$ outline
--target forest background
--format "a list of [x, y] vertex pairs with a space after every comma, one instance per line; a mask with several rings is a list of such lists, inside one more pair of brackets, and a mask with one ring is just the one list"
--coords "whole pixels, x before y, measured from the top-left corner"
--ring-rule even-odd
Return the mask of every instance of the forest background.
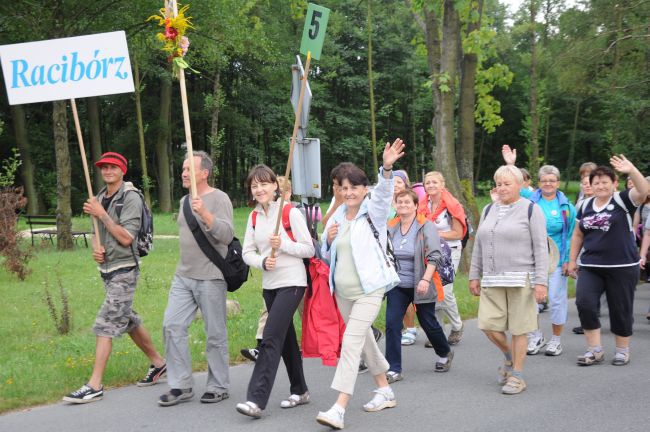
[[[477, 215], [475, 192], [489, 188], [492, 172], [501, 163], [500, 148], [505, 142], [520, 150], [520, 164], [536, 172], [541, 163], [558, 165], [565, 179], [576, 178], [578, 165], [585, 161], [606, 162], [611, 152], [624, 152], [646, 174], [650, 165], [645, 144], [650, 136], [650, 0], [599, 0], [566, 2], [559, 0], [524, 0], [515, 12], [497, 0], [321, 0], [322, 5], [332, 9], [321, 61], [314, 63], [309, 77], [313, 95], [308, 136], [321, 139], [323, 192], [329, 196], [328, 171], [339, 162], [349, 159], [371, 173], [377, 167], [376, 145], [400, 136], [406, 141], [408, 154], [399, 167], [407, 170], [413, 181], [421, 181], [423, 173], [434, 168], [445, 173], [448, 188], [463, 201], [474, 219]], [[243, 180], [251, 166], [262, 162], [283, 173], [294, 114], [289, 101], [291, 68], [298, 50], [307, 2], [302, 0], [199, 0], [191, 2], [190, 13], [195, 28], [188, 32], [191, 44], [186, 59], [193, 69], [186, 72], [194, 149], [208, 151], [216, 161], [214, 184], [228, 193], [236, 206], [244, 204]], [[120, 151], [131, 161], [127, 178], [144, 190], [155, 211], [173, 212], [184, 192], [179, 181], [185, 141], [178, 85], [154, 35], [160, 28], [145, 20], [162, 6], [162, 1], [96, 0], [20, 0], [0, 5], [0, 44], [14, 43], [119, 30], [126, 30], [136, 85], [136, 93], [83, 99], [77, 102], [90, 159], [97, 160], [103, 151]], [[0, 159], [9, 161], [16, 148], [22, 163], [16, 183], [25, 186], [28, 214], [57, 213], [58, 248], [72, 248], [70, 216], [80, 213], [86, 194], [72, 118], [67, 101], [9, 106], [3, 88], [0, 92]], [[93, 172], [95, 192], [103, 184], [97, 169]]]

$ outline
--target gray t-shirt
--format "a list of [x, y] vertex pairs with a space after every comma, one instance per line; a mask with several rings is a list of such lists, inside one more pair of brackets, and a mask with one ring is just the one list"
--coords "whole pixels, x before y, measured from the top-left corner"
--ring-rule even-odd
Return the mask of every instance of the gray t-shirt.
[[399, 263], [399, 267], [398, 274], [400, 278], [399, 288], [413, 288], [415, 285], [415, 276], [414, 259], [417, 234], [417, 225], [414, 220], [406, 234], [402, 235], [401, 231], [401, 227], [396, 231], [392, 241], [395, 255]]
[[[175, 273], [184, 277], [201, 280], [223, 279], [223, 274], [215, 264], [211, 262], [199, 247], [184, 217], [183, 208], [185, 197], [180, 200], [180, 207], [177, 222], [179, 229], [180, 258]], [[206, 225], [197, 214], [193, 212], [207, 239], [222, 257], [227, 254], [227, 247], [234, 237], [233, 220], [233, 207], [228, 195], [220, 190], [216, 189], [201, 196], [204, 206], [214, 217], [211, 229], [206, 229]]]

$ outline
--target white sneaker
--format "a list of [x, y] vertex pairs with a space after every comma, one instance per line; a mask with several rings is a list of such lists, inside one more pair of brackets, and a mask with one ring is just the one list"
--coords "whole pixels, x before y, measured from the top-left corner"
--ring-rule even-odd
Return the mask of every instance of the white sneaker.
[[417, 332], [416, 330], [410, 331], [412, 330], [406, 330], [403, 334], [402, 332], [401, 341], [401, 345], [404, 346], [408, 346], [412, 345], [416, 342], [417, 336]]
[[545, 355], [550, 356], [557, 356], [561, 354], [563, 349], [562, 348], [562, 344], [561, 346], [560, 340], [552, 339], [551, 340], [548, 344], [545, 351]]
[[334, 429], [344, 429], [344, 413], [337, 410], [332, 407], [328, 411], [324, 412], [319, 412], [317, 416], [316, 421], [320, 424], [330, 427]]
[[533, 335], [528, 337], [528, 341], [527, 354], [530, 355], [534, 355], [538, 354], [541, 349], [547, 343], [543, 335], [538, 336], [534, 333], [530, 333]]
[[386, 408], [391, 408], [397, 405], [395, 396], [392, 390], [383, 390], [378, 389], [374, 390], [375, 396], [368, 403], [363, 406], [364, 410], [368, 412], [376, 412], [382, 410]]

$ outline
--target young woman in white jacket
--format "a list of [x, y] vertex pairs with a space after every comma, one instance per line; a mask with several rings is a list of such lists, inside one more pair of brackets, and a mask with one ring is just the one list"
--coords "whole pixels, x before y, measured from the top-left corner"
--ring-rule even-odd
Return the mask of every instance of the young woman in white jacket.
[[302, 358], [293, 324], [293, 316], [304, 295], [307, 284], [307, 278], [303, 258], [311, 258], [314, 254], [314, 248], [305, 219], [297, 208], [291, 209], [289, 215], [291, 230], [296, 241], [290, 239], [281, 223], [278, 235], [274, 235], [277, 218], [281, 211], [279, 201], [276, 201], [279, 186], [274, 172], [266, 165], [258, 165], [251, 170], [246, 182], [251, 198], [250, 204], [255, 206], [248, 219], [242, 253], [244, 261], [250, 266], [263, 270], [262, 277], [263, 296], [268, 315], [259, 349], [259, 353], [248, 388], [246, 402], [237, 404], [236, 409], [242, 414], [259, 419], [269, 399], [281, 357], [285, 363], [290, 383], [290, 396], [281, 402], [281, 408], [291, 408], [309, 402], [309, 395], [303, 372]]
[[371, 198], [367, 198], [369, 182], [364, 172], [355, 165], [339, 172], [338, 179], [345, 197], [345, 202], [334, 214], [328, 222], [323, 235], [323, 256], [330, 261], [330, 288], [335, 293], [338, 306], [346, 325], [340, 357], [331, 387], [339, 392], [336, 403], [327, 411], [318, 413], [317, 422], [335, 429], [343, 429], [345, 409], [353, 393], [362, 354], [377, 386], [373, 399], [363, 406], [366, 411], [372, 412], [395, 406], [396, 400], [385, 375], [389, 365], [377, 345], [370, 327], [379, 312], [384, 294], [399, 283], [399, 276], [386, 254], [387, 232], [386, 223], [393, 197], [393, 164], [404, 155], [404, 144], [401, 139], [396, 139], [392, 145], [387, 143], [383, 153], [383, 165]]

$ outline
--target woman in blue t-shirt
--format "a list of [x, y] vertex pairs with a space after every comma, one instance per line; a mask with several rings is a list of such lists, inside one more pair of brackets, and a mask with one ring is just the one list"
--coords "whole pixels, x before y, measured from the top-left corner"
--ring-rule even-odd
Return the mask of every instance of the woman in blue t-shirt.
[[577, 361], [579, 365], [587, 366], [605, 360], [601, 342], [600, 322], [598, 314], [601, 293], [605, 292], [609, 309], [611, 331], [615, 334], [616, 352], [611, 364], [619, 366], [629, 364], [629, 347], [633, 323], [633, 306], [635, 286], [639, 278], [639, 255], [636, 247], [631, 216], [650, 190], [650, 186], [635, 166], [622, 155], [611, 157], [610, 163], [617, 171], [629, 175], [635, 187], [618, 193], [618, 179], [615, 172], [607, 166], [600, 166], [590, 173], [590, 183], [595, 196], [584, 201], [578, 210], [579, 229], [574, 230], [568, 271], [575, 277], [579, 266], [579, 277], [577, 281], [576, 302], [588, 349]]

